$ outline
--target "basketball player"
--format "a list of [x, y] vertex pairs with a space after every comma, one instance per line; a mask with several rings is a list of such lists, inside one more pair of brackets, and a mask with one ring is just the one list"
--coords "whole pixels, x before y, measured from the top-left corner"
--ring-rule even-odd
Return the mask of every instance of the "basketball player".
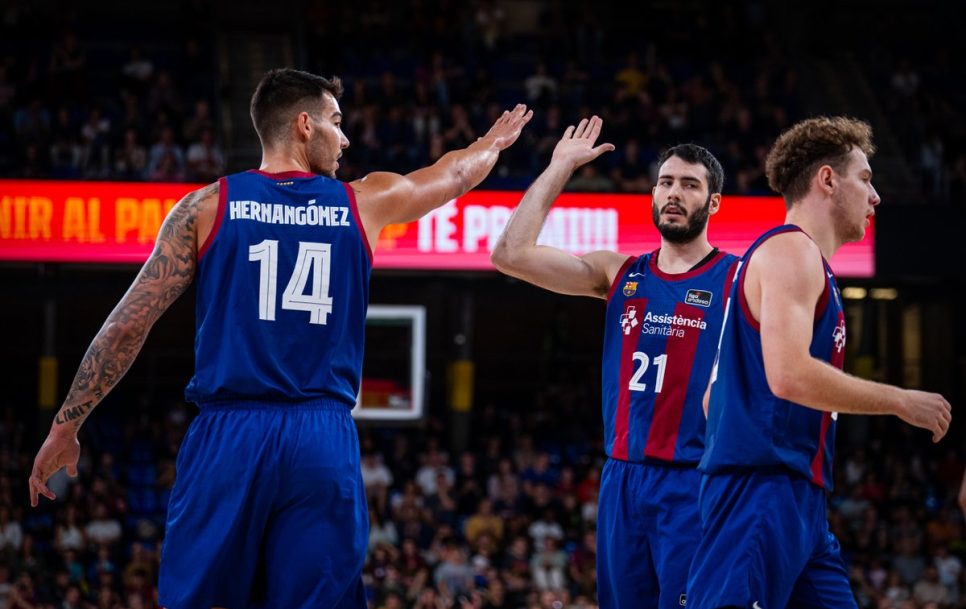
[[787, 207], [786, 224], [764, 233], [744, 254], [732, 287], [711, 385], [706, 450], [700, 466], [704, 474], [700, 499], [703, 533], [689, 578], [688, 609], [816, 607], [856, 609], [836, 538], [830, 533], [826, 517], [826, 493], [832, 490], [832, 463], [837, 413], [895, 415], [910, 424], [929, 430], [937, 442], [946, 434], [951, 420], [950, 406], [941, 395], [908, 390], [856, 378], [841, 372], [847, 339], [841, 296], [827, 261], [843, 243], [861, 240], [880, 200], [873, 186], [869, 158], [874, 152], [869, 125], [856, 120], [838, 117], [809, 119], [790, 128], [777, 141], [767, 157], [766, 169], [770, 186], [783, 195]]
[[76, 476], [78, 427], [130, 366], [154, 322], [197, 276], [196, 370], [185, 395], [201, 407], [178, 454], [177, 481], [171, 495], [160, 575], [160, 602], [170, 609], [209, 607], [366, 607], [361, 575], [367, 543], [368, 521], [356, 429], [350, 414], [359, 388], [372, 250], [384, 225], [411, 221], [478, 185], [494, 167], [501, 151], [513, 144], [532, 115], [522, 104], [500, 116], [487, 134], [465, 149], [448, 153], [433, 165], [407, 175], [376, 173], [347, 184], [335, 180], [342, 151], [350, 145], [342, 131], [341, 82], [290, 69], [267, 72], [254, 93], [250, 111], [264, 151], [260, 169], [232, 175], [188, 195], [173, 208], [163, 225], [153, 252], [128, 291], [95, 338], [37, 456], [29, 482], [32, 506], [40, 495], [55, 498], [44, 482], [62, 466]]
[[603, 123], [595, 117], [568, 128], [553, 153], [550, 165], [526, 192], [492, 254], [493, 263], [503, 272], [555, 292], [596, 297], [607, 301], [602, 369], [603, 416], [608, 460], [602, 472], [598, 513], [598, 595], [601, 608], [629, 608], [680, 609], [684, 604], [688, 569], [701, 532], [696, 500], [700, 478], [696, 466], [703, 452], [705, 420], [701, 403], [710, 373], [723, 315], [725, 291], [737, 258], [712, 247], [707, 238], [707, 219], [718, 211], [724, 176], [719, 162], [705, 149], [691, 144], [673, 147], [662, 156], [657, 183], [653, 190], [652, 218], [661, 236], [661, 248], [638, 257], [601, 250], [578, 256], [536, 243], [550, 207], [576, 169], [614, 147], [608, 143], [594, 147]]

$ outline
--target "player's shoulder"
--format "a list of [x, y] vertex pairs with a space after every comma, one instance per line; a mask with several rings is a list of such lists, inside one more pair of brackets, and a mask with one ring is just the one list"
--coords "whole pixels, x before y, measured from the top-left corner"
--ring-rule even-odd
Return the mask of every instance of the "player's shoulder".
[[822, 254], [816, 243], [804, 232], [797, 230], [774, 233], [761, 241], [754, 252], [753, 260], [780, 262], [784, 265], [794, 262], [802, 262], [815, 261], [821, 264]]
[[822, 254], [816, 243], [806, 233], [799, 231], [789, 231], [775, 234], [761, 243], [748, 262], [748, 272], [777, 285], [783, 286], [787, 289], [797, 286], [819, 289], [825, 278]]

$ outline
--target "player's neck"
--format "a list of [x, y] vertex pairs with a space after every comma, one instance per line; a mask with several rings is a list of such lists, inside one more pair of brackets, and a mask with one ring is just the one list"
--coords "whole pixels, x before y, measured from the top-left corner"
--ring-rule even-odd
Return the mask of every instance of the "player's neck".
[[661, 247], [657, 262], [658, 268], [665, 273], [674, 274], [687, 272], [704, 259], [714, 249], [707, 239], [706, 233], [689, 242], [685, 243], [671, 243], [665, 239], [661, 239]]
[[263, 150], [263, 155], [259, 170], [268, 173], [300, 172], [311, 173], [311, 169], [307, 160], [295, 150], [282, 150], [278, 151], [272, 150]]
[[785, 224], [794, 224], [803, 230], [818, 246], [826, 260], [830, 259], [842, 244], [836, 234], [832, 219], [817, 214], [817, 206], [807, 206], [802, 203], [797, 203], [786, 213]]

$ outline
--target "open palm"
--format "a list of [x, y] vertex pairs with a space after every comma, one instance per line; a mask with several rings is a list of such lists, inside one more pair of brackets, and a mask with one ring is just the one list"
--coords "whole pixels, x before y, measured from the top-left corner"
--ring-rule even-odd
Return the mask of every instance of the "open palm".
[[529, 122], [533, 115], [533, 110], [528, 110], [525, 104], [517, 104], [513, 110], [509, 111], [505, 111], [490, 129], [484, 137], [492, 139], [495, 145], [498, 150], [504, 150], [513, 144], [518, 138], [524, 126]]
[[605, 152], [613, 151], [615, 148], [612, 144], [606, 143], [594, 146], [601, 132], [603, 121], [597, 115], [589, 119], [582, 119], [576, 127], [569, 126], [553, 151], [552, 162], [569, 164], [572, 170], [592, 161]]

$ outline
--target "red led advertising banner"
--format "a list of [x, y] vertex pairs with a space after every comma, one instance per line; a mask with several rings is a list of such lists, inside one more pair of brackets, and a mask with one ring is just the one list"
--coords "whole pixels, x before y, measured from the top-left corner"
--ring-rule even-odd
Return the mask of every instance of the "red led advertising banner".
[[[142, 263], [148, 256], [164, 216], [183, 195], [201, 185], [187, 184], [0, 180], [0, 261]], [[490, 270], [489, 254], [523, 192], [474, 191], [441, 207], [415, 223], [385, 227], [375, 253], [375, 268], [438, 270]], [[659, 236], [651, 220], [649, 194], [561, 194], [550, 212], [539, 242], [578, 254], [600, 249], [636, 254], [650, 251], [659, 246]], [[783, 222], [785, 209], [781, 198], [724, 196], [719, 213], [710, 219], [709, 239], [725, 251], [742, 254], [749, 244], [764, 231]], [[842, 277], [870, 277], [874, 275], [874, 225], [860, 242], [845, 245], [830, 261], [834, 271]]]

